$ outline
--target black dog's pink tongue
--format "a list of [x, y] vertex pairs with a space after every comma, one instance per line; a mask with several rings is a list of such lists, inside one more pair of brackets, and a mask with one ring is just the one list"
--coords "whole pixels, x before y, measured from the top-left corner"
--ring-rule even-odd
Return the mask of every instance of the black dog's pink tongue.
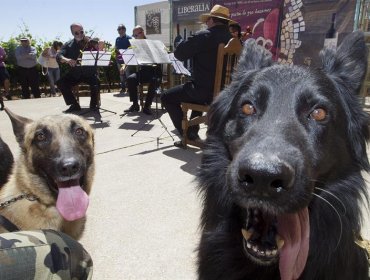
[[305, 208], [296, 214], [285, 214], [278, 217], [278, 232], [284, 241], [284, 246], [281, 248], [280, 253], [279, 265], [281, 280], [295, 280], [299, 278], [305, 267], [308, 255], [309, 245], [309, 238], [310, 230], [308, 209]]
[[78, 180], [71, 180], [71, 181], [59, 183], [58, 186], [59, 190], [57, 200], [56, 207], [59, 213], [68, 221], [72, 221], [85, 217], [89, 202], [89, 198], [85, 191], [80, 187]]

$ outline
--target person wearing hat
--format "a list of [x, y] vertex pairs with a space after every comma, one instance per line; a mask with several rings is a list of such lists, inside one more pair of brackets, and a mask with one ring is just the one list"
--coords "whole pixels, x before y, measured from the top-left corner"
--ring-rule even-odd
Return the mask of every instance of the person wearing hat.
[[[213, 90], [216, 66], [218, 45], [222, 43], [226, 44], [232, 38], [227, 24], [236, 23], [230, 19], [230, 14], [229, 9], [220, 5], [215, 5], [210, 12], [200, 16], [200, 20], [207, 25], [207, 29], [196, 33], [185, 41], [181, 41], [174, 52], [175, 57], [181, 61], [192, 59], [193, 63], [192, 76], [190, 81], [182, 85], [176, 86], [163, 93], [161, 99], [164, 106], [168, 112], [171, 119], [181, 138], [183, 134], [182, 127], [182, 122], [183, 114], [181, 108], [181, 102], [186, 102], [202, 104], [211, 104], [213, 97]], [[199, 139], [198, 133], [199, 127], [193, 126], [188, 129], [188, 139], [195, 140]], [[192, 111], [191, 118], [202, 115], [202, 112]], [[182, 142], [178, 141], [173, 144], [178, 147], [182, 147]]]
[[22, 97], [29, 100], [30, 96], [29, 86], [35, 99], [41, 97], [39, 86], [39, 74], [37, 70], [37, 52], [35, 47], [31, 46], [29, 38], [24, 37], [20, 39], [21, 46], [20, 44], [15, 50], [15, 55], [18, 67], [18, 75], [20, 82], [22, 90]]

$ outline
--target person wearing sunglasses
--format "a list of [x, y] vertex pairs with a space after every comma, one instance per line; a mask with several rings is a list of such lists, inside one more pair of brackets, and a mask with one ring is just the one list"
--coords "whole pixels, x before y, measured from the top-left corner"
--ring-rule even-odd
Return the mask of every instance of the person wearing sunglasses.
[[78, 61], [81, 57], [81, 52], [88, 49], [90, 45], [88, 37], [86, 36], [82, 25], [78, 23], [71, 23], [70, 29], [73, 36], [73, 39], [65, 43], [57, 55], [57, 60], [61, 63], [68, 65], [69, 68], [66, 74], [58, 80], [56, 84], [62, 93], [66, 104], [71, 106], [63, 113], [71, 113], [82, 110], [72, 91], [73, 87], [81, 83], [87, 83], [90, 87], [91, 98], [90, 101], [90, 109], [94, 110], [98, 109], [98, 98], [100, 83], [99, 81], [96, 67], [92, 66], [79, 66]]
[[116, 39], [115, 43], [116, 61], [119, 73], [120, 73], [121, 93], [125, 93], [126, 91], [126, 79], [129, 75], [129, 69], [128, 67], [123, 70], [121, 70], [122, 67], [124, 63], [122, 56], [119, 51], [121, 49], [125, 50], [129, 48], [131, 46], [129, 40], [133, 38], [132, 37], [126, 34], [126, 29], [125, 25], [121, 24], [119, 24], [117, 30], [119, 34], [119, 35]]
[[[123, 111], [127, 113], [141, 110], [138, 101], [138, 95], [137, 86], [141, 83], [149, 83], [148, 93], [147, 94], [143, 110], [142, 110], [144, 114], [151, 115], [152, 113], [151, 108], [152, 101], [155, 96], [155, 90], [159, 87], [159, 82], [162, 77], [162, 71], [160, 65], [150, 65], [146, 66], [140, 66], [138, 71], [128, 76], [127, 80], [127, 84], [130, 100], [134, 103], [126, 110]], [[133, 30], [133, 37], [137, 40], [142, 39], [146, 39], [144, 29], [140, 26], [136, 26]]]

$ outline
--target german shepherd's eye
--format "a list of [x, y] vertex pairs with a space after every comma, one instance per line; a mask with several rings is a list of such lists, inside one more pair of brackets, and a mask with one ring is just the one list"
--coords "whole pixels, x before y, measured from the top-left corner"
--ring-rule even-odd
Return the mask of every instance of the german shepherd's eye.
[[83, 136], [85, 131], [84, 130], [84, 129], [80, 127], [75, 129], [75, 134], [78, 136]]
[[315, 109], [310, 113], [309, 118], [311, 119], [319, 122], [320, 121], [324, 121], [327, 117], [327, 113], [325, 109], [321, 108], [317, 108]]
[[242, 110], [243, 114], [247, 115], [248, 116], [252, 115], [256, 113], [256, 109], [253, 105], [249, 103], [245, 103], [244, 105], [243, 103]]
[[46, 140], [46, 135], [42, 132], [37, 132], [35, 136], [35, 138], [38, 142], [42, 142]]

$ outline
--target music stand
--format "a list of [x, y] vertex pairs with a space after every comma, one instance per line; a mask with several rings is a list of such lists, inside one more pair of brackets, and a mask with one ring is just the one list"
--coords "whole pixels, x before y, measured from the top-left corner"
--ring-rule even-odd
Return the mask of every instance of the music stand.
[[173, 67], [175, 71], [175, 74], [190, 76], [191, 76], [191, 74], [187, 68], [186, 68], [182, 62], [175, 58], [174, 53], [169, 53], [169, 58]]
[[[126, 65], [145, 66], [163, 64], [170, 64], [171, 62], [168, 55], [167, 50], [162, 41], [156, 40], [140, 39], [138, 40], [134, 39], [129, 40], [131, 44], [131, 48], [124, 50], [119, 50]], [[158, 107], [157, 92], [155, 96], [156, 100], [156, 112], [153, 119], [147, 122], [136, 131], [130, 136], [134, 136], [138, 132], [145, 126], [149, 124], [154, 120], [158, 120], [164, 129], [173, 140], [175, 140], [159, 116], [158, 111]], [[157, 145], [159, 141], [159, 137], [157, 137]], [[122, 118], [126, 113], [120, 115]]]
[[[97, 50], [99, 51], [83, 51], [82, 54], [81, 62], [81, 66], [94, 66], [94, 68], [97, 75], [98, 66], [99, 67], [106, 67], [110, 65], [111, 53], [112, 52], [105, 51], [101, 51]], [[99, 101], [97, 105], [97, 108], [100, 116], [100, 111], [109, 112], [114, 114], [118, 113], [101, 107], [100, 88], [99, 89]]]

